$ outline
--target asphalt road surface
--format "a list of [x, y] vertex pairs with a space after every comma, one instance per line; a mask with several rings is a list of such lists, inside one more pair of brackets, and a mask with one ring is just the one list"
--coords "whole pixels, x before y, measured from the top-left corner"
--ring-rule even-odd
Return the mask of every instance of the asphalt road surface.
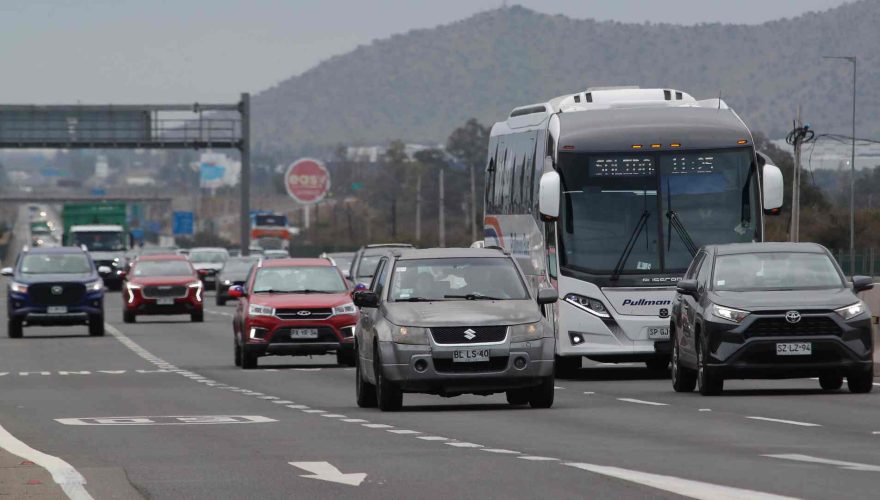
[[401, 413], [385, 413], [355, 406], [353, 369], [335, 366], [335, 357], [261, 358], [259, 370], [245, 371], [233, 366], [231, 319], [236, 303], [217, 308], [209, 297], [205, 323], [192, 324], [187, 317], [139, 318], [137, 324], [122, 324], [120, 295], [110, 292], [106, 300], [108, 330], [105, 338], [88, 338], [85, 327], [26, 328], [24, 339], [0, 338], [0, 449], [43, 465], [70, 498], [575, 498], [776, 498], [876, 498], [880, 480], [880, 391], [865, 395], [821, 391], [816, 380], [766, 381], [729, 381], [721, 398], [674, 393], [668, 378], [651, 374], [641, 365], [594, 365], [583, 369], [574, 380], [557, 380], [556, 404], [549, 410], [508, 407], [503, 395], [445, 398], [406, 394]]

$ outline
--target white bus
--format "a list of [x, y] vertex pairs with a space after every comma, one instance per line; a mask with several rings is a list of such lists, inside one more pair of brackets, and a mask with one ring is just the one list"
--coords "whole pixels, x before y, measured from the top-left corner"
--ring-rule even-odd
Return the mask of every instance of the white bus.
[[681, 279], [699, 245], [763, 240], [763, 214], [777, 212], [782, 204], [782, 173], [754, 148], [751, 133], [737, 114], [720, 99], [698, 100], [675, 89], [642, 89], [629, 87], [593, 89], [514, 109], [507, 120], [495, 124], [491, 130], [486, 173], [485, 214], [485, 244], [503, 247], [515, 256], [535, 286], [556, 286], [561, 301], [545, 312], [553, 318], [557, 333], [557, 373], [563, 376], [580, 367], [583, 357], [605, 362], [644, 362], [652, 369], [666, 369], [670, 354], [669, 315], [677, 281]]

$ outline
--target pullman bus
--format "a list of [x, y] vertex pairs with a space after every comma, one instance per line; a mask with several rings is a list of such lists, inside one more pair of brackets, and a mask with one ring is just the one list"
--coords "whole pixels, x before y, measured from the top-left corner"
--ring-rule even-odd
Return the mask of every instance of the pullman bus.
[[783, 198], [782, 172], [765, 156], [754, 149], [752, 135], [740, 117], [721, 99], [697, 100], [679, 89], [597, 88], [514, 109], [506, 120], [496, 123], [491, 130], [487, 160], [484, 229], [485, 244], [502, 247], [516, 257], [534, 287], [553, 286], [559, 290], [560, 302], [544, 311], [556, 325], [557, 374], [564, 377], [581, 367], [583, 357], [602, 362], [645, 362], [650, 369], [667, 369], [671, 351], [669, 318], [676, 282], [682, 278], [699, 246], [706, 244], [763, 241], [763, 214], [779, 213]]

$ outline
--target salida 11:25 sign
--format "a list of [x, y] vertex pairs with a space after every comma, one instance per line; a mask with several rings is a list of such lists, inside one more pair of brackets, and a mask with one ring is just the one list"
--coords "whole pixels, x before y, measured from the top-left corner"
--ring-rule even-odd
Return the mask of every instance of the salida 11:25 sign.
[[330, 177], [328, 171], [320, 161], [309, 158], [304, 158], [296, 161], [289, 166], [284, 177], [285, 187], [289, 195], [300, 204], [313, 204], [322, 200], [330, 190]]

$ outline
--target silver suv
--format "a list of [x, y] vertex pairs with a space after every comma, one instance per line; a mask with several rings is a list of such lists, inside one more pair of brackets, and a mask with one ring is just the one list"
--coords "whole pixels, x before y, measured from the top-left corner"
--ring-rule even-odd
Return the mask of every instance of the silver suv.
[[448, 397], [468, 393], [485, 395], [506, 391], [508, 403], [516, 405], [528, 404], [536, 408], [550, 408], [554, 398], [553, 364], [555, 349], [555, 336], [551, 325], [542, 313], [542, 308], [556, 302], [558, 295], [554, 289], [542, 289], [532, 294], [516, 261], [499, 249], [450, 249], [394, 250], [381, 257], [369, 289], [357, 292], [353, 299], [362, 312], [356, 329], [357, 366], [356, 370], [357, 402], [360, 407], [378, 407], [385, 412], [401, 409], [403, 392], [435, 394]]

